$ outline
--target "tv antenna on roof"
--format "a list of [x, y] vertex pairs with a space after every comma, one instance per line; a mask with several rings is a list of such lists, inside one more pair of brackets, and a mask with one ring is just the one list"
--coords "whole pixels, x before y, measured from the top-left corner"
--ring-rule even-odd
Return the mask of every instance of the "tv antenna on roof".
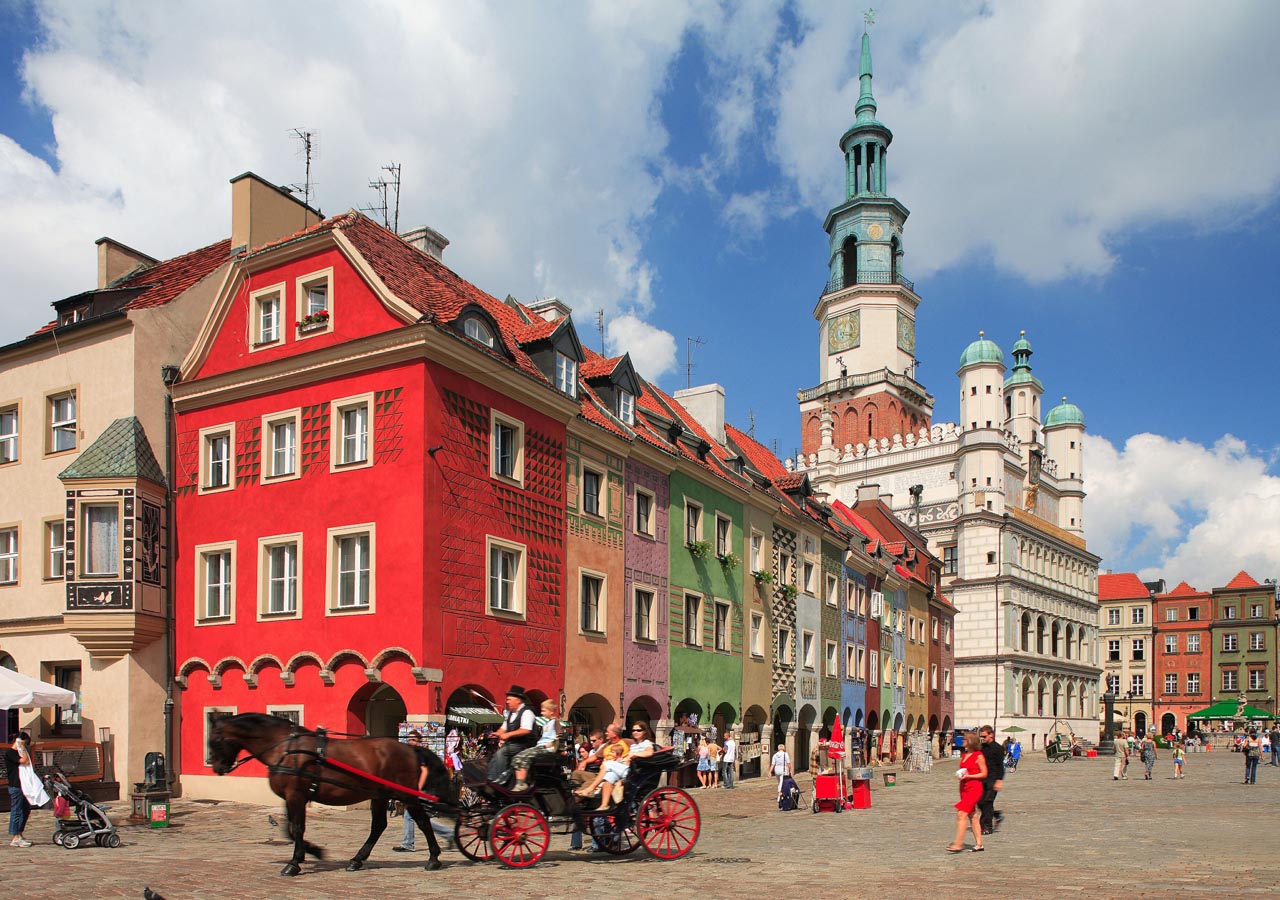
[[294, 184], [287, 186], [295, 193], [301, 191], [304, 195], [304, 205], [311, 207], [316, 185], [312, 177], [312, 163], [318, 156], [318, 146], [317, 133], [312, 130], [301, 128], [295, 128], [289, 133], [302, 144], [298, 154], [305, 159], [305, 179], [303, 184]]
[[686, 374], [687, 382], [686, 387], [691, 389], [691, 377], [694, 366], [692, 359], [693, 346], [698, 345], [706, 345], [706, 340], [699, 338], [687, 338], [687, 345]]
[[384, 226], [395, 233], [399, 233], [398, 219], [399, 215], [401, 178], [401, 164], [392, 162], [380, 168], [388, 175], [368, 182], [368, 186], [378, 195], [379, 203], [369, 207], [361, 207], [361, 211], [379, 215]]
[[596, 324], [600, 333], [601, 343], [601, 356], [607, 356], [605, 349], [605, 311], [602, 309], [596, 313]]
[[748, 413], [749, 423], [748, 435], [754, 439], [755, 426], [756, 422], [755, 414], [753, 409], [749, 408]]

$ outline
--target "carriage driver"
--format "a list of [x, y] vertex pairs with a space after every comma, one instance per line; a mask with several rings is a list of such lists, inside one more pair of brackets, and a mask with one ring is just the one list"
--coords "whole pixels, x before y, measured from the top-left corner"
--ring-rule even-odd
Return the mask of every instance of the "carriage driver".
[[519, 752], [535, 745], [537, 741], [535, 732], [536, 715], [528, 705], [528, 697], [521, 685], [513, 685], [506, 694], [505, 701], [506, 709], [502, 726], [495, 734], [501, 744], [489, 764], [488, 777], [491, 782], [505, 783], [509, 776], [513, 757]]

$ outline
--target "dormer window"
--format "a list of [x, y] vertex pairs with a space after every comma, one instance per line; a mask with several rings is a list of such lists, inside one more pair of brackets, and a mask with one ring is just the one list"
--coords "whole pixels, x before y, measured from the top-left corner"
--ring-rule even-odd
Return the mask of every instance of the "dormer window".
[[464, 320], [463, 327], [465, 336], [490, 348], [495, 348], [495, 339], [493, 333], [485, 323], [476, 317], [470, 317]]
[[571, 398], [576, 398], [577, 370], [577, 361], [564, 354], [556, 352], [555, 387]]
[[89, 308], [86, 305], [62, 312], [59, 317], [59, 326], [67, 326], [82, 321], [88, 317]]
[[635, 425], [635, 399], [633, 395], [628, 392], [619, 390], [618, 393], [618, 417], [627, 425]]

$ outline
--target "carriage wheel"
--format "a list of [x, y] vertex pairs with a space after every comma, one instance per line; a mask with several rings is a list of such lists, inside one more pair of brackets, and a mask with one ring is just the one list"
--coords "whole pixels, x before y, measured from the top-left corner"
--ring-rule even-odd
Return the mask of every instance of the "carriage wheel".
[[490, 840], [492, 811], [482, 806], [475, 806], [461, 811], [455, 823], [454, 838], [458, 850], [467, 858], [476, 862], [484, 862], [493, 858], [493, 852]]
[[615, 856], [625, 856], [635, 851], [642, 844], [635, 828], [635, 811], [633, 810], [624, 817], [624, 812], [617, 812], [612, 821], [608, 817], [600, 816], [591, 818], [591, 832], [596, 844], [609, 854]]
[[687, 853], [696, 843], [700, 830], [700, 816], [697, 805], [689, 794], [680, 788], [662, 787], [651, 792], [642, 802], [637, 822], [638, 836], [648, 852], [654, 857], [667, 860], [680, 858]]
[[490, 828], [490, 839], [494, 856], [505, 866], [515, 868], [524, 868], [535, 864], [543, 857], [550, 843], [550, 831], [547, 821], [541, 812], [528, 804], [517, 803], [504, 808], [493, 818]]

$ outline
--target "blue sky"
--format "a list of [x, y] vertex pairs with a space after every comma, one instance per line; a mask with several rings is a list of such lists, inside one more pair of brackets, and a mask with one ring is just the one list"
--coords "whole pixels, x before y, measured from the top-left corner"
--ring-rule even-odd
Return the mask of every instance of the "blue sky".
[[[827, 274], [822, 215], [844, 197], [838, 137], [852, 119], [862, 17], [841, 3], [785, 2], [441, 6], [387, 3], [369, 11], [319, 4], [234, 8], [116, 2], [0, 3], [0, 238], [11, 250], [0, 263], [10, 294], [0, 311], [0, 337], [11, 341], [47, 320], [48, 302], [82, 289], [93, 280], [93, 240], [104, 233], [156, 256], [172, 255], [226, 236], [230, 177], [247, 169], [282, 184], [303, 178], [289, 128], [319, 131], [318, 201], [329, 214], [372, 202], [365, 184], [391, 158], [404, 165], [403, 226], [430, 223], [453, 241], [445, 261], [496, 296], [558, 296], [573, 307], [583, 341], [600, 349], [594, 313], [606, 312], [608, 353], [630, 350], [641, 371], [669, 391], [685, 385], [686, 338], [699, 337], [692, 382], [725, 385], [730, 419], [789, 457], [799, 440], [795, 391], [817, 383], [817, 326], [810, 315]], [[954, 420], [957, 358], [981, 328], [1007, 350], [1025, 328], [1048, 402], [1066, 394], [1085, 411], [1089, 429], [1087, 536], [1107, 567], [1213, 586], [1246, 567], [1258, 578], [1280, 576], [1275, 376], [1280, 293], [1271, 262], [1280, 257], [1280, 116], [1273, 98], [1280, 66], [1265, 36], [1280, 33], [1280, 6], [1227, 2], [1209, 18], [1193, 3], [932, 3], [886, 2], [871, 30], [880, 118], [896, 133], [889, 157], [890, 191], [910, 209], [903, 268], [924, 300], [917, 315], [919, 378], [936, 397], [935, 422]]]

